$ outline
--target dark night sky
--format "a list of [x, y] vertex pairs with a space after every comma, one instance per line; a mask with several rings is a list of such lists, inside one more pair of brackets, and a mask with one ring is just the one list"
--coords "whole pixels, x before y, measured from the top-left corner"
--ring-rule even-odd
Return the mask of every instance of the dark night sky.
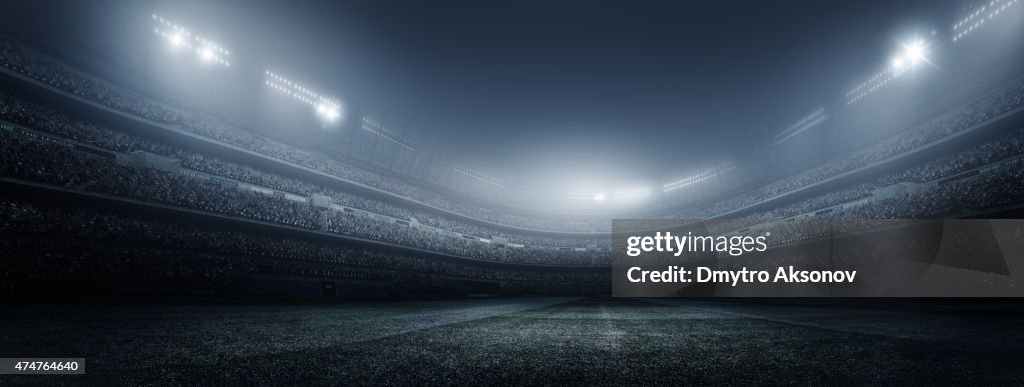
[[144, 16], [156, 11], [216, 37], [235, 52], [238, 63], [256, 68], [281, 68], [315, 81], [319, 87], [375, 111], [407, 113], [425, 124], [426, 136], [442, 138], [452, 156], [477, 169], [506, 180], [540, 188], [591, 190], [686, 174], [696, 167], [741, 157], [807, 113], [839, 98], [850, 84], [883, 66], [901, 38], [933, 29], [946, 30], [962, 3], [958, 1], [663, 1], [376, 1], [261, 1], [59, 2], [43, 7], [58, 18], [82, 18], [84, 7], [102, 15], [104, 6], [126, 9]]

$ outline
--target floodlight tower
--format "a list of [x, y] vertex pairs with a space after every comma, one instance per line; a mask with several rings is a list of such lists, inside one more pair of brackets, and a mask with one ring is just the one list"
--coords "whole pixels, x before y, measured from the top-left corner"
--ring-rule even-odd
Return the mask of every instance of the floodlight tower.
[[155, 25], [153, 30], [155, 34], [165, 39], [172, 49], [177, 50], [183, 50], [194, 53], [202, 64], [216, 64], [226, 67], [231, 67], [230, 56], [230, 52], [217, 43], [204, 37], [194, 34], [186, 28], [167, 20], [156, 14], [152, 14], [151, 19]]
[[313, 107], [315, 114], [329, 124], [333, 124], [344, 118], [341, 102], [331, 98], [325, 97], [309, 88], [292, 81], [274, 72], [267, 70], [264, 73], [265, 83], [268, 87], [296, 100]]

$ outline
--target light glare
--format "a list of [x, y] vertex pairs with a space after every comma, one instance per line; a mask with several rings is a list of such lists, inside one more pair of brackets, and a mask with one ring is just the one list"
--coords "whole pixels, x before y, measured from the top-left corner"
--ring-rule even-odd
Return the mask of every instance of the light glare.
[[892, 59], [892, 67], [895, 69], [899, 69], [903, 67], [903, 59], [899, 57]]
[[325, 103], [322, 103], [317, 106], [317, 113], [326, 120], [330, 122], [334, 122], [340, 118], [340, 113], [338, 107], [329, 105]]
[[910, 60], [913, 65], [921, 61], [925, 58], [925, 48], [923, 43], [919, 40], [912, 43], [905, 48], [905, 57]]
[[177, 46], [182, 46], [184, 43], [184, 38], [178, 33], [173, 33], [169, 38], [170, 43], [174, 46], [179, 47]]

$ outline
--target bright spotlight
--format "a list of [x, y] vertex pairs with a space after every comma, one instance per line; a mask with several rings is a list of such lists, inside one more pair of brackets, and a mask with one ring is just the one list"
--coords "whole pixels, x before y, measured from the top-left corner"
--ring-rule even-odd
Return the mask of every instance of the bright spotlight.
[[922, 62], [932, 64], [928, 58], [928, 49], [929, 45], [923, 40], [918, 38], [906, 43], [901, 43], [902, 49], [891, 61], [888, 67], [884, 70], [872, 77], [870, 77], [858, 86], [847, 92], [847, 106], [854, 103], [889, 83], [889, 82], [907, 72], [912, 71]]
[[904, 64], [903, 58], [901, 57], [897, 57], [892, 60], [892, 68], [897, 70], [902, 68]]
[[338, 107], [326, 103], [322, 103], [317, 106], [317, 113], [322, 117], [329, 122], [334, 122], [340, 118], [340, 112]]
[[925, 48], [924, 44], [919, 40], [917, 40], [906, 46], [905, 47], [904, 57], [910, 60], [911, 64], [916, 64], [921, 61], [925, 59]]
[[325, 114], [325, 116], [327, 120], [333, 122], [340, 118], [340, 114], [337, 108], [329, 108]]
[[301, 102], [309, 105], [313, 107], [316, 114], [322, 118], [330, 122], [334, 122], [342, 118], [342, 109], [339, 101], [326, 98], [315, 92], [311, 89], [287, 79], [273, 72], [267, 70], [265, 73], [265, 84], [273, 89]]
[[893, 59], [891, 63], [892, 70], [899, 71], [909, 67], [913, 67], [926, 60], [926, 47], [923, 41], [918, 39], [906, 44], [903, 44], [903, 50], [900, 55]]
[[178, 33], [174, 33], [168, 38], [172, 46], [179, 47], [183, 45], [184, 43], [184, 39], [182, 35]]
[[603, 202], [605, 199], [606, 198], [604, 194], [602, 193], [597, 193], [599, 194], [595, 194], [593, 198], [595, 202]]
[[205, 61], [211, 61], [215, 59], [215, 56], [212, 50], [208, 48], [206, 48], [200, 51], [200, 58]]
[[186, 29], [162, 18], [154, 14], [152, 16], [155, 26], [153, 30], [155, 34], [165, 39], [172, 47], [180, 49], [185, 47], [189, 51], [194, 53], [205, 63], [217, 63], [226, 67], [230, 67], [229, 58], [229, 51], [220, 46], [216, 43], [193, 33]]

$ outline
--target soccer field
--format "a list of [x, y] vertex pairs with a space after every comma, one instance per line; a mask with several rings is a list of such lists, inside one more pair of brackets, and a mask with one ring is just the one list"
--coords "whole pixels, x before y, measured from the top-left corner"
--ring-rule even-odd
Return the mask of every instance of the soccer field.
[[20, 376], [0, 375], [0, 381], [18, 383], [56, 382], [110, 384], [184, 383], [189, 384], [455, 384], [476, 383], [579, 384], [645, 384], [690, 382], [783, 384], [916, 383], [1024, 384], [1020, 365], [1024, 359], [1024, 314], [1020, 305], [985, 301], [895, 301], [877, 302], [664, 300], [539, 298], [392, 302], [322, 305], [9, 305], [0, 307], [3, 357], [86, 357], [86, 375]]

